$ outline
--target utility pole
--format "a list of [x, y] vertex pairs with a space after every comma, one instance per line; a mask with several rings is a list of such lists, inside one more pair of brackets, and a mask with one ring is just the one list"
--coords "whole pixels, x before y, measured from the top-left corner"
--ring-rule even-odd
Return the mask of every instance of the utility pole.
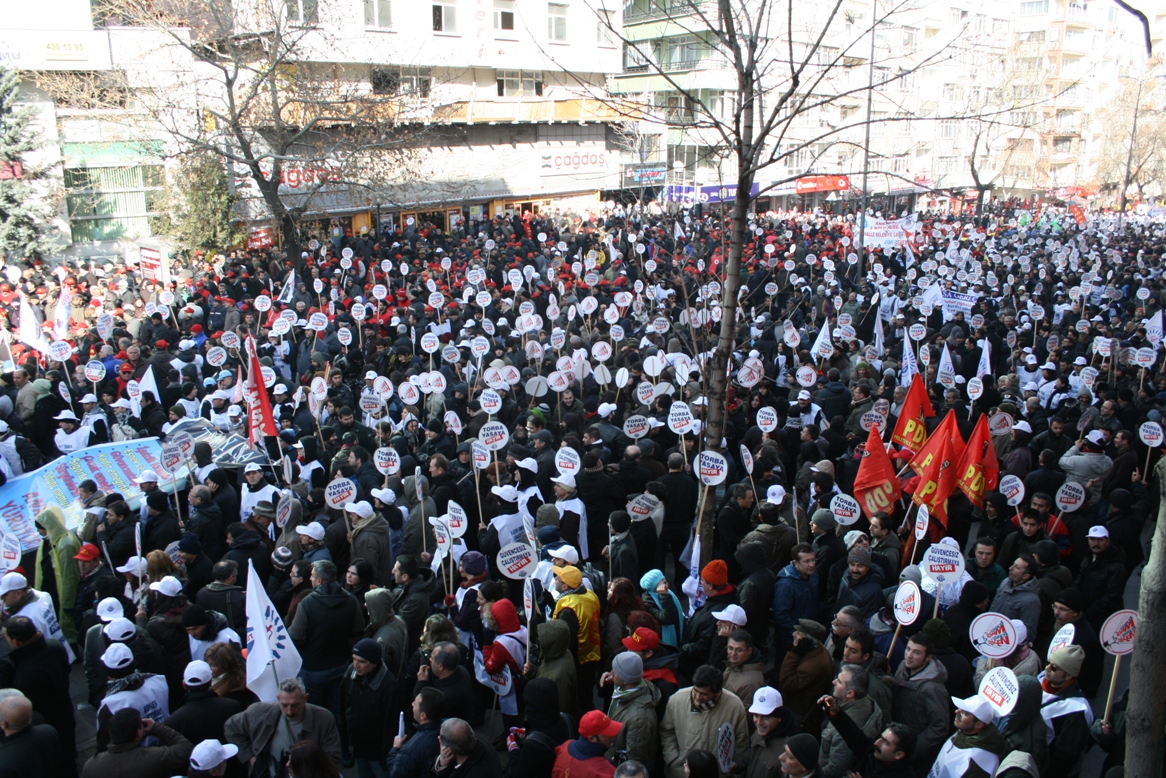
[[1137, 124], [1140, 107], [1140, 99], [1144, 82], [1139, 79], [1132, 124], [1131, 137], [1121, 194], [1118, 229], [1120, 235], [1127, 205], [1127, 191], [1129, 186], [1137, 129]]

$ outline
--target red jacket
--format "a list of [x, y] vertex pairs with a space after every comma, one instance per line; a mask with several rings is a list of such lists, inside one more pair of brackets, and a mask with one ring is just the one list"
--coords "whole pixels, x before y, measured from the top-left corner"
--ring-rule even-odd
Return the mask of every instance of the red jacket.
[[552, 778], [612, 778], [615, 768], [604, 756], [606, 746], [580, 738], [561, 744], [556, 749], [556, 757], [552, 771]]

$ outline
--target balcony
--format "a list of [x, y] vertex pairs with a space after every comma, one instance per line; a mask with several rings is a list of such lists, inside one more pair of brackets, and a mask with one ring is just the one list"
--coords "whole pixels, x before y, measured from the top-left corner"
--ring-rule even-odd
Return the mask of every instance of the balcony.
[[1063, 21], [1069, 26], [1080, 27], [1086, 27], [1090, 26], [1086, 5], [1071, 2], [1067, 7]]
[[623, 25], [627, 25], [660, 20], [684, 18], [699, 12], [709, 16], [715, 15], [718, 7], [713, 2], [674, 0], [670, 2], [651, 2], [645, 8], [632, 4], [625, 6], [623, 14]]

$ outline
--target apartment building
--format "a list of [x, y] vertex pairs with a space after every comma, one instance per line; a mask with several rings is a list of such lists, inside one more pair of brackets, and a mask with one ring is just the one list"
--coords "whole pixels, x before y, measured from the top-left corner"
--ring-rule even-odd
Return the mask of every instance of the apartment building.
[[[329, 126], [307, 135], [283, 163], [279, 196], [298, 211], [305, 233], [339, 227], [359, 231], [420, 217], [446, 228], [459, 220], [513, 210], [595, 210], [600, 192], [619, 185], [620, 168], [608, 128], [621, 117], [604, 98], [606, 78], [620, 67], [620, 9], [593, 3], [502, 0], [435, 0], [419, 4], [392, 0], [255, 0], [235, 4], [231, 41], [295, 38], [277, 77], [333, 85], [332, 97], [368, 95], [394, 107], [382, 117], [411, 139], [409, 153], [386, 159], [378, 176], [376, 155], [369, 156], [368, 170], [330, 158]], [[48, 142], [45, 159], [63, 159], [61, 184], [69, 191], [58, 223], [73, 255], [123, 254], [139, 239], [150, 237], [166, 175], [190, 138], [215, 139], [226, 131], [220, 116], [226, 89], [212, 68], [191, 56], [190, 38], [208, 44], [205, 20], [191, 19], [190, 31], [120, 26], [117, 18], [94, 20], [88, 0], [50, 0], [6, 19], [0, 34], [0, 57], [28, 72], [26, 99], [40, 108]], [[118, 88], [118, 103], [63, 105], [40, 87], [37, 74], [69, 71]], [[254, 227], [273, 227], [271, 215], [246, 167], [236, 163], [229, 170], [241, 220]]]
[[[916, 206], [947, 204], [949, 195], [974, 202], [980, 189], [997, 196], [1025, 195], [1093, 183], [1101, 129], [1095, 120], [1120, 74], [1145, 53], [1137, 23], [1113, 4], [1078, 0], [894, 2], [845, 0], [831, 19], [832, 0], [795, 3], [789, 34], [784, 28], [785, 13], [764, 0], [751, 0], [745, 6], [770, 21], [768, 39], [793, 42], [794, 63], [805, 63], [809, 110], [794, 113], [781, 131], [779, 161], [759, 175], [763, 207], [811, 206], [860, 196], [864, 166], [866, 85], [873, 82], [867, 189], [878, 207], [893, 212]], [[676, 186], [666, 191], [688, 193], [732, 175], [722, 143], [699, 126], [731, 105], [737, 79], [714, 35], [716, 7], [689, 0], [633, 0], [624, 10], [625, 36], [624, 69], [614, 80], [614, 90], [653, 105], [657, 129], [653, 158]], [[847, 175], [851, 189], [797, 196], [792, 179], [809, 174]], [[773, 47], [776, 65], [767, 75], [766, 96], [780, 93], [787, 82], [788, 48]], [[805, 52], [824, 30], [821, 45], [812, 58]], [[641, 164], [640, 157], [624, 154], [627, 165]], [[1166, 15], [1151, 13], [1158, 31]]]

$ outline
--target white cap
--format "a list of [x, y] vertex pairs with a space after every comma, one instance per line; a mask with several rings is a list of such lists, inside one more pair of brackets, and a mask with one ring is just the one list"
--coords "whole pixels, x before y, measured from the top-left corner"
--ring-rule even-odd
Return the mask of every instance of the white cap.
[[1014, 618], [1010, 620], [1014, 627], [1017, 633], [1017, 647], [1025, 644], [1028, 639], [1028, 632], [1027, 627], [1022, 620]]
[[182, 594], [183, 590], [181, 581], [176, 576], [165, 576], [161, 581], [155, 582], [149, 584], [149, 589], [169, 597], [176, 597]]
[[258, 472], [262, 472], [262, 468], [259, 464], [255, 463], [248, 463], [244, 469], [244, 473]]
[[236, 405], [232, 405], [228, 410], [228, 416], [241, 416], [243, 411], [242, 412], [242, 408]]
[[200, 686], [209, 683], [213, 677], [213, 673], [208, 663], [201, 660], [194, 660], [187, 664], [183, 676], [183, 682], [188, 686]]
[[367, 519], [373, 515], [374, 511], [371, 505], [366, 501], [361, 501], [351, 502], [343, 507], [348, 512], [353, 513], [363, 519]]
[[72, 421], [76, 422], [79, 421], [78, 417], [70, 410], [63, 410], [54, 417], [54, 420], [61, 421]]
[[281, 383], [276, 385], [273, 390], [273, 394], [287, 394], [288, 392], [287, 386]]
[[508, 484], [503, 486], [495, 486], [491, 487], [491, 493], [497, 496], [502, 500], [509, 503], [516, 503], [519, 498], [519, 493], [513, 485]]
[[147, 561], [144, 557], [134, 556], [130, 556], [127, 560], [125, 565], [116, 568], [117, 572], [124, 574], [144, 574], [147, 567]]
[[797, 399], [800, 400], [810, 400], [811, 396], [809, 390], [803, 389], [798, 392]]
[[771, 504], [778, 505], [783, 502], [786, 496], [786, 490], [781, 484], [776, 484], [769, 487], [766, 494], [766, 501]]
[[128, 410], [132, 408], [131, 403], [127, 399], [123, 398], [119, 398], [112, 403], [110, 407], [117, 409], [124, 409]]
[[[1090, 527], [1087, 533], [1087, 538], [1109, 538], [1110, 536], [1106, 527], [1098, 525]], [[3, 585], [0, 583], [0, 593], [3, 593]]]
[[102, 622], [109, 622], [124, 616], [124, 608], [120, 600], [114, 597], [106, 597], [99, 602], [96, 609], [97, 615]]
[[612, 403], [601, 403], [598, 407], [597, 412], [598, 416], [605, 417], [617, 410], [618, 406]]
[[538, 466], [537, 461], [533, 458], [527, 457], [518, 461], [515, 463], [518, 468], [524, 469], [537, 474]]
[[194, 348], [196, 344], [193, 340], [186, 339], [179, 341], [178, 346], [179, 350], [183, 350], [182, 351]]
[[1034, 365], [1038, 363], [1036, 356], [1032, 354], [1027, 354], [1025, 358], [1026, 364]]
[[379, 376], [375, 371], [369, 370], [364, 376], [364, 380], [374, 380]]
[[1100, 430], [1093, 430], [1086, 434], [1086, 439], [1092, 443], [1100, 446], [1105, 444], [1105, 440], [1104, 436]]
[[156, 483], [160, 480], [157, 474], [152, 470], [145, 470], [136, 478], [135, 483], [139, 485], [146, 483]]
[[1020, 420], [1013, 425], [1011, 429], [1022, 431], [1027, 433], [1031, 433], [1032, 429], [1028, 422], [1023, 420]]
[[1082, 356], [1077, 356], [1074, 361], [1073, 364], [1077, 366], [1083, 366], [1087, 365], [1087, 360]]
[[561, 559], [572, 565], [576, 565], [580, 559], [577, 551], [573, 546], [565, 545], [558, 548], [554, 549], [548, 551], [548, 555], [554, 559]]
[[763, 686], [755, 691], [752, 703], [748, 710], [748, 713], [762, 715], [771, 715], [775, 710], [783, 705], [783, 699], [781, 693], [769, 686]]
[[107, 668], [115, 670], [124, 668], [132, 664], [134, 660], [133, 653], [125, 643], [115, 642], [110, 645], [100, 657], [102, 662]]
[[695, 407], [698, 406], [707, 406], [708, 402], [707, 398], [701, 395], [691, 402], [691, 405]]
[[1039, 387], [1036, 382], [1030, 381], [1025, 384], [1022, 391], [1029, 392], [1034, 392], [1034, 393], [1039, 391]]
[[133, 622], [123, 616], [110, 621], [103, 629], [103, 633], [112, 641], [118, 643], [127, 641], [136, 634], [136, 628]]
[[196, 770], [208, 772], [214, 769], [227, 760], [236, 756], [238, 752], [238, 747], [232, 744], [223, 744], [214, 738], [202, 742], [195, 746], [191, 753], [190, 760], [190, 765]]
[[91, 393], [86, 393], [80, 400], [81, 404], [93, 403], [97, 403], [98, 399], [95, 394]]
[[954, 696], [951, 698], [953, 704], [956, 708], [969, 713], [983, 723], [988, 724], [992, 723], [994, 716], [993, 710], [991, 705], [986, 698], [978, 694], [966, 699], [960, 699]]
[[233, 398], [233, 392], [230, 390], [218, 390], [211, 394], [211, 399], [226, 401], [230, 402]]
[[570, 489], [576, 489], [576, 484], [574, 474], [563, 474], [551, 479], [552, 483], [556, 483]]
[[322, 541], [325, 536], [325, 528], [318, 522], [313, 521], [306, 525], [301, 525], [296, 527], [297, 534], [306, 536], [316, 541]]
[[715, 619], [730, 622], [739, 627], [744, 626], [747, 622], [747, 617], [744, 610], [741, 606], [734, 604], [729, 604], [724, 610], [712, 613]]
[[383, 488], [381, 489], [372, 489], [370, 493], [372, 497], [379, 500], [386, 505], [391, 505], [395, 503], [397, 497], [394, 491], [390, 488]]
[[1057, 369], [1056, 365], [1050, 361], [1043, 364], [1040, 369], [1043, 370], [1056, 371]]
[[28, 588], [28, 582], [24, 575], [15, 572], [11, 572], [4, 575], [0, 580], [0, 595]]

